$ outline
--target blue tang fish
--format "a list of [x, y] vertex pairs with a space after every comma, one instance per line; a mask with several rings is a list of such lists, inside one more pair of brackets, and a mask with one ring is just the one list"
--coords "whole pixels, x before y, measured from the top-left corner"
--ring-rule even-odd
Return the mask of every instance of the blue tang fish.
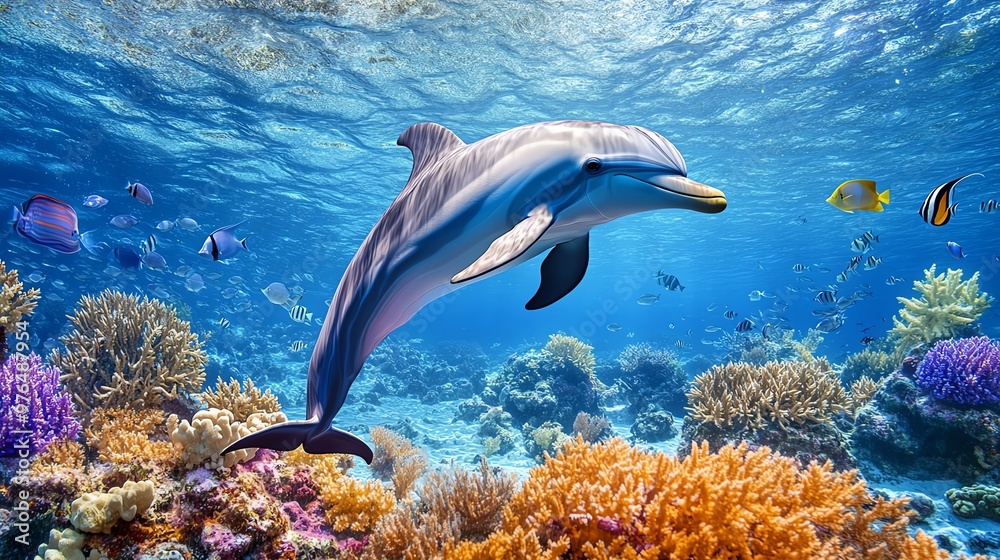
[[953, 241], [948, 241], [946, 246], [950, 254], [956, 259], [961, 259], [966, 257], [961, 246], [957, 243]]
[[24, 203], [21, 208], [14, 207], [13, 219], [16, 220], [15, 229], [20, 235], [33, 242], [47, 247], [58, 252], [70, 254], [78, 252], [81, 248], [77, 214], [72, 206], [65, 202], [42, 194], [37, 194]]
[[249, 250], [246, 244], [246, 236], [241, 240], [237, 239], [233, 233], [234, 229], [242, 224], [247, 220], [244, 220], [236, 224], [217, 229], [208, 236], [199, 252], [199, 254], [214, 261], [224, 260], [235, 256], [242, 250]]

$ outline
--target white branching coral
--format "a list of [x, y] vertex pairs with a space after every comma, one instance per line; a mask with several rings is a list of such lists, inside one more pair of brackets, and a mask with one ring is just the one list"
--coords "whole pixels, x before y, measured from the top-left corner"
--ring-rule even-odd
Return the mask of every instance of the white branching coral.
[[962, 281], [962, 271], [949, 269], [943, 274], [935, 275], [936, 266], [932, 265], [925, 273], [925, 281], [914, 281], [914, 289], [922, 295], [918, 298], [896, 297], [903, 306], [898, 317], [893, 317], [894, 326], [889, 334], [898, 341], [898, 345], [904, 352], [921, 343], [931, 343], [945, 338], [977, 334], [974, 324], [992, 302], [992, 298], [980, 290], [978, 284], [979, 272], [974, 273], [967, 281]]

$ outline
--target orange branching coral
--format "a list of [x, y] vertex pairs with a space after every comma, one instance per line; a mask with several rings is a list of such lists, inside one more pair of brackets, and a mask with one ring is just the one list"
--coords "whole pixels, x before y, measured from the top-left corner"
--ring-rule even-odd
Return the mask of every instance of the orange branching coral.
[[209, 408], [225, 409], [231, 411], [238, 422], [246, 422], [250, 415], [257, 413], [272, 413], [281, 411], [281, 406], [276, 396], [271, 393], [270, 389], [263, 392], [255, 385], [251, 379], [246, 379], [242, 388], [239, 381], [231, 378], [229, 383], [224, 382], [220, 376], [214, 390], [210, 388], [200, 394], [200, 398], [207, 404]]
[[829, 464], [797, 468], [796, 463], [765, 448], [750, 452], [745, 443], [737, 448], [726, 446], [717, 454], [710, 453], [707, 444], [693, 446], [691, 454], [682, 461], [670, 455], [640, 451], [619, 438], [591, 446], [578, 438], [543, 465], [533, 468], [529, 479], [504, 511], [503, 528], [481, 543], [461, 543], [449, 557], [461, 559], [486, 558], [544, 558], [556, 555], [562, 558], [695, 558], [878, 559], [901, 558], [934, 559], [946, 557], [922, 536], [917, 541], [906, 533], [910, 512], [907, 500], [888, 501], [870, 496], [855, 472], [834, 472]]
[[29, 471], [34, 478], [49, 478], [66, 471], [84, 471], [85, 457], [83, 446], [75, 441], [63, 439], [52, 442], [32, 461]]
[[406, 438], [386, 428], [380, 426], [372, 429], [370, 435], [374, 448], [374, 458], [371, 465], [372, 471], [377, 475], [383, 478], [388, 478], [392, 481], [397, 499], [404, 499], [413, 488], [416, 481], [426, 468], [427, 461], [423, 453]]
[[838, 378], [822, 359], [811, 362], [769, 362], [762, 366], [739, 362], [716, 366], [696, 378], [688, 394], [691, 416], [697, 421], [712, 422], [721, 427], [734, 425], [754, 429], [762, 429], [769, 421], [785, 428], [789, 423], [828, 422], [835, 414], [846, 411], [848, 397]]
[[[98, 460], [119, 464], [133, 464], [137, 463], [150, 466], [156, 463], [170, 461], [174, 454], [173, 445], [166, 437], [164, 413], [160, 410], [150, 409], [133, 410], [128, 408], [98, 408], [93, 411], [90, 425], [85, 431], [88, 445], [98, 452]], [[161, 440], [152, 440], [151, 437], [162, 436]]]

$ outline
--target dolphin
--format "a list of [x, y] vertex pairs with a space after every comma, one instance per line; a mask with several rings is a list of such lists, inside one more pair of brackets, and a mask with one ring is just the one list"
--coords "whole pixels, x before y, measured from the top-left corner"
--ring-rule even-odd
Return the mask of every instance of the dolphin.
[[340, 453], [357, 455], [370, 464], [374, 453], [359, 437], [331, 426], [365, 360], [379, 343], [431, 301], [472, 282], [488, 278], [552, 249], [541, 264], [541, 284], [525, 306], [529, 311], [549, 306], [571, 292], [584, 277], [589, 261], [589, 230], [620, 217], [648, 210], [675, 208], [718, 214], [728, 203], [722, 191], [687, 178], [686, 164], [677, 149], [664, 137], [646, 128], [587, 121], [559, 121], [520, 126], [469, 144], [438, 123], [417, 123], [403, 132], [396, 143], [411, 150], [414, 163], [407, 183], [370, 232], [346, 268], [328, 311], [308, 366], [307, 420], [279, 423], [246, 436], [230, 445], [225, 452], [248, 448], [291, 450], [301, 445], [308, 454]]

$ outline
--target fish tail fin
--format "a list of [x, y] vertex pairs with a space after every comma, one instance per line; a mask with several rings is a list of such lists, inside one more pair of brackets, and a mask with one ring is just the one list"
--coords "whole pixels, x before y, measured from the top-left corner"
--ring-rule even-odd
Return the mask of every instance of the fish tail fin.
[[872, 211], [877, 212], [882, 212], [885, 210], [881, 201], [878, 201]]
[[21, 210], [22, 209], [15, 205], [12, 205], [9, 215], [9, 221], [13, 222], [17, 222], [23, 215]]
[[685, 287], [683, 286], [679, 286], [680, 291], [684, 292], [683, 291]]
[[290, 451], [302, 446], [305, 452], [315, 454], [338, 453], [352, 454], [360, 457], [370, 464], [373, 458], [373, 451], [364, 441], [350, 433], [331, 427], [317, 434], [320, 423], [315, 420], [285, 422], [271, 426], [243, 437], [230, 445], [224, 450], [223, 454], [241, 449], [260, 448], [282, 451]]
[[240, 242], [241, 246], [246, 250], [249, 251], [249, 249], [246, 242], [247, 242], [248, 237], [244, 237]]
[[879, 243], [879, 235], [875, 235], [874, 237], [874, 241], [877, 243]]
[[308, 321], [312, 321], [313, 315], [313, 314], [314, 313], [310, 312], [306, 314], [306, 320]]
[[881, 193], [878, 194], [878, 198], [881, 203], [888, 204], [890, 203], [890, 191], [891, 190], [887, 189]]

